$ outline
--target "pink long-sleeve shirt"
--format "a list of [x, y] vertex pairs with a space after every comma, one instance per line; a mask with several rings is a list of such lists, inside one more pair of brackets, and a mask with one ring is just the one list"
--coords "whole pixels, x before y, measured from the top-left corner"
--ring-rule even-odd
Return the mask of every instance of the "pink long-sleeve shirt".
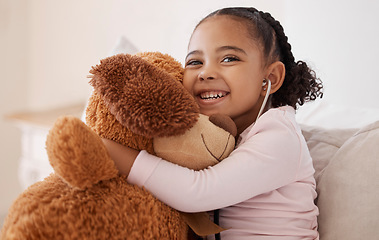
[[145, 151], [141, 151], [134, 164], [128, 177], [128, 181], [139, 186], [143, 186], [159, 199], [175, 209], [185, 212], [199, 212], [220, 209], [220, 226], [229, 229], [221, 233], [221, 239], [225, 240], [232, 239], [292, 239], [318, 239], [317, 224], [318, 207], [313, 203], [316, 197], [314, 171], [311, 157], [301, 131], [295, 119], [295, 110], [291, 107], [286, 106], [269, 110], [241, 134], [235, 150], [229, 156], [217, 165], [200, 171], [196, 171], [176, 165], [149, 154]]

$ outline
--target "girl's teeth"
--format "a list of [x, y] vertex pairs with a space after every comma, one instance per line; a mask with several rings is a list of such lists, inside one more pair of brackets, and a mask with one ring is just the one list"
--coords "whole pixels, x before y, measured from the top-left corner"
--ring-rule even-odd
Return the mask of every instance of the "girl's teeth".
[[220, 98], [226, 96], [221, 92], [207, 92], [200, 94], [200, 97], [203, 99], [215, 99]]

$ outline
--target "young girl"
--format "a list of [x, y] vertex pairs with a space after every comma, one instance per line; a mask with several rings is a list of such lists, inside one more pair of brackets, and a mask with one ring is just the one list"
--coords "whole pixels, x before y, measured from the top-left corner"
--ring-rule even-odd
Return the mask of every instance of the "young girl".
[[143, 186], [159, 199], [175, 209], [185, 212], [199, 212], [219, 209], [220, 226], [229, 229], [221, 233], [221, 239], [318, 239], [317, 226], [318, 210], [313, 201], [316, 197], [314, 171], [311, 158], [300, 129], [295, 120], [295, 108], [306, 101], [313, 100], [322, 95], [322, 84], [303, 61], [295, 62], [290, 46], [279, 22], [273, 19], [271, 15], [252, 8], [226, 8], [211, 13], [198, 24], [191, 37], [185, 62], [184, 86], [195, 98], [203, 114], [223, 113], [228, 115], [235, 121], [238, 131], [238, 139], [235, 150], [224, 160], [215, 166], [199, 171], [190, 170], [168, 162], [144, 151], [138, 152], [108, 140], [104, 142], [121, 173], [128, 175], [128, 181], [139, 186]]

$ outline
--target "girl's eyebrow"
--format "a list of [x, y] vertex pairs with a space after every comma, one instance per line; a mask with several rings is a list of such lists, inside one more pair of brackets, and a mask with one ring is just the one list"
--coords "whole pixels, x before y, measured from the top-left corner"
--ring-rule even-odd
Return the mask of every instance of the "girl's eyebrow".
[[[239, 52], [245, 55], [247, 55], [246, 51], [243, 50], [243, 49], [236, 46], [230, 46], [226, 45], [228, 46], [222, 46], [216, 49], [217, 52], [219, 52], [227, 50], [231, 50]], [[190, 55], [197, 54], [201, 54], [204, 52], [200, 50], [195, 50], [193, 51], [192, 51], [187, 54], [185, 59], [187, 59]]]
[[233, 50], [241, 53], [247, 55], [247, 54], [243, 49], [236, 46], [221, 46], [223, 47], [219, 47], [216, 51], [220, 52], [222, 51], [229, 50]]
[[190, 52], [186, 55], [185, 60], [187, 60], [187, 58], [191, 55], [196, 54], [200, 54], [204, 53], [200, 50], [195, 50]]

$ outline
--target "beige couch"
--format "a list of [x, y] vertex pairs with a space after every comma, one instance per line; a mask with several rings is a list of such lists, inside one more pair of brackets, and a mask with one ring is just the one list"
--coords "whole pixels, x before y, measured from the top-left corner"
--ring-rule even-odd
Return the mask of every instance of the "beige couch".
[[320, 211], [319, 220], [319, 231], [321, 240], [358, 240], [362, 239], [369, 240], [379, 239], [379, 121], [358, 129], [324, 129], [317, 127], [302, 126], [303, 132], [308, 144], [311, 154], [313, 158], [316, 171], [315, 175], [317, 183], [318, 198], [316, 201]]

